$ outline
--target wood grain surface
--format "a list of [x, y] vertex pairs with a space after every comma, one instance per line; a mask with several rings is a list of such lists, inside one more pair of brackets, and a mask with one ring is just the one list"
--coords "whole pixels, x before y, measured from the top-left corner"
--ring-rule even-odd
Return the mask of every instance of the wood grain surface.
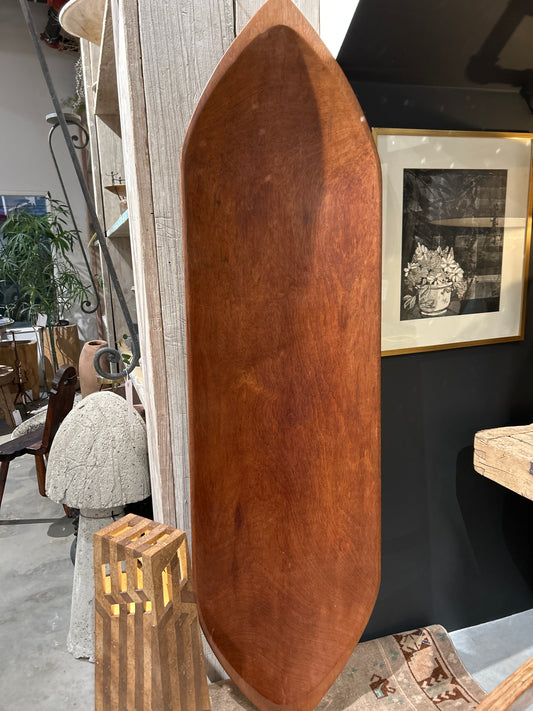
[[223, 665], [242, 691], [261, 709], [312, 710], [335, 679], [361, 635], [373, 607], [379, 584], [380, 532], [380, 253], [381, 191], [378, 157], [361, 109], [342, 72], [307, 21], [289, 0], [268, 0], [231, 46], [209, 83], [192, 120], [183, 149], [182, 170], [187, 311], [193, 566], [202, 629]]
[[[512, 708], [526, 708], [526, 698], [521, 699], [520, 697], [533, 687], [533, 657], [524, 663], [504, 680], [501, 684], [491, 691], [477, 707], [476, 711], [505, 711]], [[519, 704], [513, 705], [520, 699]], [[527, 696], [531, 700], [531, 696]], [[529, 703], [527, 708], [530, 708]]]
[[0, 364], [14, 368], [15, 376], [13, 383], [9, 386], [13, 394], [18, 394], [19, 384], [22, 386], [23, 391], [30, 391], [34, 400], [38, 400], [40, 393], [37, 340], [34, 341], [16, 341], [16, 345], [13, 341], [0, 341]]
[[476, 432], [474, 440], [474, 456], [473, 460], [474, 468], [478, 473], [533, 501], [533, 479], [532, 475], [533, 455], [533, 425], [519, 425], [519, 426], [495, 428]]
[[[56, 353], [57, 363], [58, 368], [64, 365], [72, 365], [78, 372], [78, 367], [81, 349], [78, 328], [76, 324], [72, 324], [65, 326], [53, 326], [54, 345]], [[47, 384], [51, 384], [55, 376], [55, 372], [53, 352], [48, 328], [44, 328], [42, 332], [43, 344], [43, 358]]]
[[[178, 12], [174, 3], [165, 0], [138, 3], [138, 24], [139, 54], [129, 50], [124, 61], [131, 78], [132, 108], [129, 120], [133, 125], [133, 140], [128, 142], [129, 157], [124, 158], [135, 169], [140, 211], [136, 224], [132, 224], [132, 244], [136, 274], [136, 292], [145, 291], [146, 310], [139, 314], [139, 322], [146, 325], [141, 331], [141, 352], [151, 354], [152, 376], [145, 369], [148, 359], [143, 353], [143, 371], [150, 388], [157, 382], [162, 393], [153, 395], [157, 411], [151, 418], [160, 441], [153, 445], [154, 462], [159, 460], [161, 490], [154, 511], [165, 516], [162, 520], [175, 524], [190, 536], [189, 448], [188, 437], [186, 341], [179, 156], [187, 129], [198, 100], [217, 64], [232, 41], [233, 24], [230, 11], [232, 0], [180, 0]], [[168, 453], [165, 449], [163, 421], [168, 420]], [[138, 85], [143, 87], [144, 108], [135, 95]], [[135, 38], [135, 22], [128, 22], [130, 37]], [[147, 165], [140, 164], [139, 155], [144, 149]], [[140, 119], [140, 114], [146, 116], [144, 134]], [[124, 7], [124, 16], [130, 12], [131, 0]], [[164, 460], [170, 454], [171, 466], [167, 467]]]

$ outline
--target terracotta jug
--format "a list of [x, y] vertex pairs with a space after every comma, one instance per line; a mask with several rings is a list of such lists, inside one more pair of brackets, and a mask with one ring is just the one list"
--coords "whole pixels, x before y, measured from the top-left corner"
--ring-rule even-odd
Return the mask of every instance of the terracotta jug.
[[[96, 392], [100, 389], [100, 385], [97, 380], [98, 375], [94, 367], [94, 357], [97, 351], [109, 345], [105, 340], [93, 340], [85, 343], [82, 349], [79, 360], [79, 368], [78, 368], [82, 398], [92, 393]], [[101, 358], [101, 367], [105, 370], [109, 370], [109, 366], [107, 358]]]

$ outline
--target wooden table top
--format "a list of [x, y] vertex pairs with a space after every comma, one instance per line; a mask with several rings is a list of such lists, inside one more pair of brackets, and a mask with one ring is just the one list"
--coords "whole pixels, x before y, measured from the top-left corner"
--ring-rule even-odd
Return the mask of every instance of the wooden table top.
[[533, 424], [522, 426], [506, 427], [484, 430], [476, 433], [474, 441], [474, 467], [477, 472], [515, 492], [533, 501]]

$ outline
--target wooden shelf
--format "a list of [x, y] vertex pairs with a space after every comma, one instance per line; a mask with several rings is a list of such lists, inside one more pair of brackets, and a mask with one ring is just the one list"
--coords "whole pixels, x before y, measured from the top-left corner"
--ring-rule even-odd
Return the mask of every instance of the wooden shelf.
[[120, 126], [117, 82], [115, 58], [113, 28], [110, 4], [107, 2], [104, 16], [102, 37], [97, 79], [97, 84], [94, 113], [112, 129], [119, 137], [121, 132]]
[[111, 239], [119, 237], [129, 236], [129, 213], [127, 209], [112, 226], [106, 231], [106, 236]]

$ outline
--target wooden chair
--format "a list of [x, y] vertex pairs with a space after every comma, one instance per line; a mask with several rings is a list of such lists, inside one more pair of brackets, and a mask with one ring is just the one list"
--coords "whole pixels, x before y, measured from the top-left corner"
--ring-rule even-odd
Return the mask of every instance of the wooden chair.
[[[46, 497], [46, 471], [45, 458], [49, 452], [54, 438], [61, 423], [72, 408], [77, 384], [77, 374], [75, 368], [69, 365], [63, 365], [58, 369], [51, 386], [46, 418], [44, 424], [39, 428], [8, 441], [0, 446], [0, 507], [2, 501], [9, 465], [12, 460], [25, 454], [32, 454], [35, 458], [39, 493]], [[64, 505], [65, 512], [69, 517], [72, 515], [70, 509]]]
[[15, 406], [16, 395], [12, 391], [11, 386], [15, 378], [15, 368], [4, 365], [0, 365], [0, 416], [6, 421], [7, 425], [13, 428], [17, 425], [14, 420], [13, 413]]

